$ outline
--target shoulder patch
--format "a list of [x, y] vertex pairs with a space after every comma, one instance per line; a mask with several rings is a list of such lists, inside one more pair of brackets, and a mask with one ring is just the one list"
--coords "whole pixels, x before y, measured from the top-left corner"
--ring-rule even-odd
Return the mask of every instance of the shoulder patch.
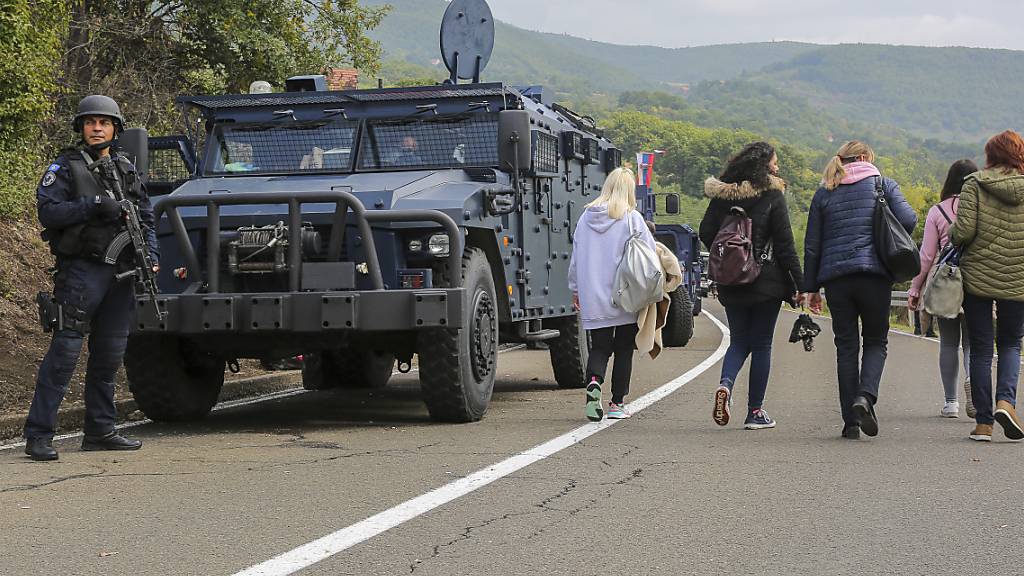
[[56, 173], [53, 171], [47, 171], [44, 176], [41, 182], [41, 187], [47, 187], [51, 185], [55, 182], [56, 178]]
[[47, 171], [50, 172], [55, 172], [59, 170], [62, 166], [60, 164], [54, 163], [48, 167]]

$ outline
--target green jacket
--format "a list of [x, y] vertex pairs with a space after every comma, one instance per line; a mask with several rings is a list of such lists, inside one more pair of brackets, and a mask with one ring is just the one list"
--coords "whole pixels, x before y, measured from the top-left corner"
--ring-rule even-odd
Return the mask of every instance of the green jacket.
[[952, 243], [966, 246], [960, 262], [966, 291], [974, 295], [988, 298], [1024, 301], [1024, 175], [1014, 172], [1006, 173], [997, 169], [985, 169], [967, 177], [963, 186], [956, 220], [950, 234]]

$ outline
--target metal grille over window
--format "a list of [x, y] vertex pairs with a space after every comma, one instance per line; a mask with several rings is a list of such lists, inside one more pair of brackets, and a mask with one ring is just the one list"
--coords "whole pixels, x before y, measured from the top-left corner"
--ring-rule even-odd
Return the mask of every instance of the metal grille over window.
[[152, 182], [174, 182], [186, 179], [190, 176], [187, 166], [182, 158], [178, 148], [172, 149], [152, 149], [149, 153], [148, 180]]
[[216, 133], [218, 154], [212, 165], [211, 173], [286, 173], [350, 171], [352, 148], [357, 123], [339, 120], [328, 122], [301, 123], [293, 122], [237, 126], [221, 126]]
[[533, 133], [536, 140], [533, 147], [533, 169], [535, 173], [558, 174], [558, 137], [547, 133], [534, 131]]
[[381, 121], [367, 124], [366, 132], [362, 141], [358, 165], [359, 170], [407, 168], [439, 168], [484, 167], [495, 166], [498, 162], [498, 124], [496, 114], [436, 118], [411, 121]]

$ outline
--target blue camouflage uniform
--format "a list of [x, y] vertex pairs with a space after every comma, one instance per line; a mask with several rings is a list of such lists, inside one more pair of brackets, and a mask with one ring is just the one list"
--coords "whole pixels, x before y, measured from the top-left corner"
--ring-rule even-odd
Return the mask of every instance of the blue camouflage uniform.
[[[89, 230], [119, 231], [124, 228], [123, 220], [99, 220], [100, 204], [74, 177], [71, 162], [83, 157], [80, 150], [69, 150], [48, 167], [37, 189], [37, 212], [56, 256], [56, 272], [54, 276], [54, 298], [62, 308], [63, 329], [55, 329], [50, 346], [39, 369], [34, 396], [24, 430], [25, 438], [52, 438], [56, 430], [58, 409], [74, 372], [86, 337], [89, 342], [89, 355], [85, 383], [85, 413], [84, 433], [88, 436], [106, 436], [114, 431], [116, 415], [114, 396], [116, 375], [124, 354], [133, 310], [133, 282], [129, 279], [118, 281], [114, 275], [134, 266], [130, 249], [124, 250], [116, 264], [108, 264], [94, 254], [69, 253], [68, 245], [83, 244]], [[126, 197], [137, 203], [144, 232], [154, 263], [158, 262], [158, 249], [151, 202], [131, 163], [112, 150]], [[58, 251], [57, 238], [71, 230], [82, 233]], [[92, 191], [110, 194], [111, 187], [98, 178]]]

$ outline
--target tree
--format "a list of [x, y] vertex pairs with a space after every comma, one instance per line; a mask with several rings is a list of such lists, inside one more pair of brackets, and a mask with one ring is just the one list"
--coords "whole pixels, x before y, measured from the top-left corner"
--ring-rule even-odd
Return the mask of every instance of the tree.
[[183, 93], [243, 92], [253, 80], [266, 80], [279, 87], [289, 75], [318, 73], [331, 66], [352, 66], [371, 73], [377, 71], [381, 50], [379, 44], [367, 37], [366, 32], [379, 24], [388, 7], [361, 7], [356, 0], [158, 0], [140, 2], [133, 0], [66, 0], [72, 11], [63, 64], [67, 98], [60, 103], [57, 116], [71, 112], [77, 99], [88, 93], [105, 93], [122, 102], [130, 122], [153, 128], [165, 127], [172, 118], [169, 112], [174, 96]]
[[9, 0], [0, 5], [0, 52], [5, 56], [0, 61], [0, 137], [0, 166], [5, 167], [0, 173], [0, 218], [18, 214], [29, 204], [33, 182], [40, 174], [38, 169], [42, 156], [40, 124], [52, 113], [53, 105], [52, 96], [57, 90], [56, 63], [59, 57], [60, 44], [66, 25], [61, 22], [60, 14], [64, 3], [60, 0]]

